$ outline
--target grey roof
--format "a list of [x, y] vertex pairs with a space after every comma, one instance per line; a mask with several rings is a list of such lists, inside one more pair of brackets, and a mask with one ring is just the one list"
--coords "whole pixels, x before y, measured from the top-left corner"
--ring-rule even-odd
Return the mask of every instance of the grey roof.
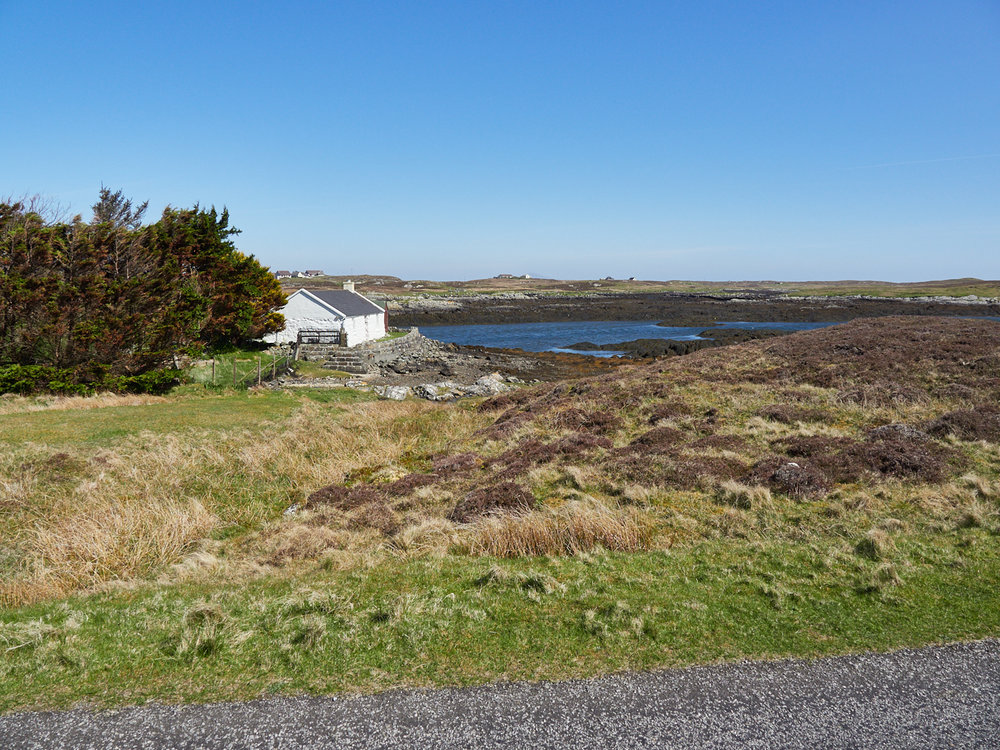
[[335, 290], [313, 291], [309, 290], [311, 294], [338, 310], [348, 317], [383, 313], [382, 308], [355, 292], [344, 290]]

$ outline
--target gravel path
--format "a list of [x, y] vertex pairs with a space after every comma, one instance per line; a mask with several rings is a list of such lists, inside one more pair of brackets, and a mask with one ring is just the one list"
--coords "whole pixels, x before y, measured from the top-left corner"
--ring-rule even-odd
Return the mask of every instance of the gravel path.
[[988, 640], [888, 654], [702, 667], [560, 683], [495, 685], [480, 688], [427, 691], [401, 691], [356, 698], [269, 699], [247, 703], [192, 706], [152, 706], [97, 713], [78, 711], [0, 716], [0, 746], [13, 750], [32, 748], [463, 748], [917, 748], [1000, 748], [1000, 640]]

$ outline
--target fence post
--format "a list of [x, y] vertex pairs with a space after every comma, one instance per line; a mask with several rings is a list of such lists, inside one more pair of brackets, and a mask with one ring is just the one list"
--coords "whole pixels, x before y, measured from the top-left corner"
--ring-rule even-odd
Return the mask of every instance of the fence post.
[[262, 357], [258, 356], [257, 361], [257, 385], [260, 386], [261, 384], [261, 358]]
[[233, 387], [235, 388], [237, 384], [237, 361], [234, 355], [233, 364]]
[[212, 385], [215, 386], [216, 376], [216, 361], [214, 355], [212, 361]]

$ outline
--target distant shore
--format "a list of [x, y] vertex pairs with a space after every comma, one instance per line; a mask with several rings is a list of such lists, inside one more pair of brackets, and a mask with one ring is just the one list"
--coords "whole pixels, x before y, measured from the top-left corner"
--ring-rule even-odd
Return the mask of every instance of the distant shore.
[[486, 294], [465, 296], [388, 298], [390, 316], [395, 325], [437, 325], [604, 320], [652, 320], [680, 326], [711, 325], [720, 321], [795, 321], [810, 322], [833, 321], [844, 322], [858, 318], [895, 315], [1000, 317], [1000, 301], [993, 299], [973, 299], [938, 297], [888, 298], [861, 296], [829, 297], [791, 297], [780, 295], [738, 295], [669, 293], [605, 294], [566, 295]]

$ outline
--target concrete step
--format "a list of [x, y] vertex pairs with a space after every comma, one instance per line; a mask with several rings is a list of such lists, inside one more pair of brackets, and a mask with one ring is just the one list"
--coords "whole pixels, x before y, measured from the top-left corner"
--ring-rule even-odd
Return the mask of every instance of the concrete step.
[[324, 362], [323, 367], [330, 369], [342, 370], [354, 374], [363, 374], [368, 372], [368, 366], [366, 360], [355, 354], [340, 353], [326, 358]]

